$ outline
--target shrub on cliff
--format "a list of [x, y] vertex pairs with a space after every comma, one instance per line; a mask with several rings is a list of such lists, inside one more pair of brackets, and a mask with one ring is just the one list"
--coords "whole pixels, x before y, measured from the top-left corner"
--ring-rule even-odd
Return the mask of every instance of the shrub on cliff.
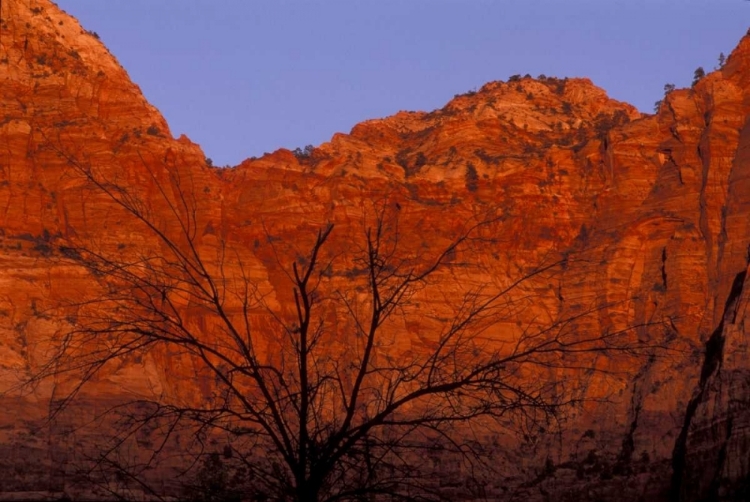
[[705, 71], [702, 67], [698, 67], [694, 72], [693, 83], [692, 81], [692, 86], [695, 86], [699, 81], [705, 77]]
[[465, 185], [466, 189], [470, 192], [476, 192], [478, 188], [478, 180], [479, 180], [477, 171], [475, 167], [471, 162], [467, 162], [465, 176]]
[[292, 152], [298, 159], [302, 160], [309, 159], [312, 155], [314, 151], [314, 145], [307, 145], [303, 148], [298, 148], [300, 147], [295, 148]]

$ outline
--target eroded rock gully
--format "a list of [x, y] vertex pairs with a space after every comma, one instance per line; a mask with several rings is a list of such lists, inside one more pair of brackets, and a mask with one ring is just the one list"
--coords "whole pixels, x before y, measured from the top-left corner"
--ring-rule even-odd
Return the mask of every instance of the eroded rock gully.
[[[483, 252], [484, 270], [502, 280], [553, 255], [586, 256], [586, 268], [572, 266], [539, 292], [534, 304], [509, 325], [598, 305], [599, 311], [585, 328], [594, 333], [659, 320], [658, 328], [643, 328], [637, 335], [661, 346], [670, 356], [649, 358], [625, 369], [603, 357], [596, 366], [628, 375], [611, 381], [592, 379], [585, 393], [614, 399], [575, 412], [560, 443], [556, 437], [507, 455], [515, 469], [497, 497], [560, 500], [706, 500], [739, 498], [750, 494], [750, 371], [745, 323], [749, 295], [745, 286], [750, 231], [750, 36], [743, 39], [724, 65], [691, 88], [672, 91], [654, 116], [612, 99], [586, 79], [519, 78], [487, 84], [477, 92], [458, 96], [435, 112], [402, 112], [384, 119], [366, 121], [300, 157], [284, 149], [226, 170], [210, 169], [200, 148], [185, 137], [173, 138], [167, 124], [98, 39], [47, 0], [3, 0], [0, 31], [0, 387], [6, 392], [0, 412], [0, 491], [63, 490], [73, 475], [69, 468], [93, 440], [73, 427], [126, 395], [155, 392], [189, 396], [201, 390], [181, 388], [180, 377], [192, 378], [193, 369], [159, 354], [112, 368], [90, 383], [67, 419], [47, 421], [50, 405], [67, 391], [63, 378], [19, 391], [15, 385], [32, 374], [48, 348], [45, 341], [67, 321], [48, 314], [53, 301], [91, 287], [87, 271], [66, 258], [63, 244], [69, 238], [89, 238], [103, 246], [146, 247], [149, 240], [112, 208], [111, 200], [71, 174], [71, 161], [98, 171], [146, 199], [158, 199], [159, 189], [195, 191], [201, 246], [213, 250], [228, 235], [244, 246], [253, 277], [281, 302], [290, 300], [279, 265], [262, 243], [270, 237], [289, 242], [332, 221], [342, 233], [359, 231], [364, 207], [387, 194], [399, 203], [403, 228], [426, 225], [435, 240], [445, 239], [473, 215], [491, 209], [502, 215], [493, 245]], [[152, 209], [155, 221], [168, 226], [171, 213], [155, 201]]]

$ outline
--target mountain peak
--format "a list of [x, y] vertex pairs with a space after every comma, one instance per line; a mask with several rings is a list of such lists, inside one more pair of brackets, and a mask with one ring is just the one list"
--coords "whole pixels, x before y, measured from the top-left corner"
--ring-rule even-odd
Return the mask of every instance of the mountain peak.
[[[457, 155], [471, 160], [481, 173], [493, 177], [521, 159], [544, 157], [542, 152], [554, 148], [568, 148], [603, 134], [604, 130], [644, 117], [634, 106], [612, 99], [587, 78], [537, 78], [514, 76], [507, 82], [490, 82], [479, 90], [457, 95], [442, 108], [431, 112], [416, 112], [402, 111], [386, 118], [366, 120], [354, 126], [349, 134], [336, 134], [330, 141], [319, 146], [311, 157], [302, 159], [302, 165], [287, 161], [283, 164], [293, 169], [309, 170], [325, 175], [345, 171], [368, 177], [427, 179], [438, 181], [461, 175], [460, 170], [452, 174], [446, 168]], [[263, 158], [242, 165], [266, 165], [269, 159]]]
[[[144, 124], [155, 127], [163, 134], [169, 134], [169, 127], [159, 111], [147, 102], [140, 90], [130, 79], [127, 73], [101, 41], [98, 34], [84, 29], [76, 19], [63, 11], [49, 0], [4, 0], [2, 4], [0, 34], [0, 68], [3, 80], [3, 92], [6, 96], [21, 95], [18, 105], [34, 107], [37, 97], [59, 95], [62, 115], [68, 106], [79, 110], [70, 109], [71, 116], [82, 110], [90, 120], [116, 120], [122, 126], [138, 127]], [[17, 114], [7, 108], [13, 100], [3, 99], [6, 118]], [[47, 116], [52, 110], [46, 110]]]

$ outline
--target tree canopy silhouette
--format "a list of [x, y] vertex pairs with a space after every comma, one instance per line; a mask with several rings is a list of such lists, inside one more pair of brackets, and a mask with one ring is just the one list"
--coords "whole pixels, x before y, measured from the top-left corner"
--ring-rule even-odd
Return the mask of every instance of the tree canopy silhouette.
[[[330, 222], [311, 232], [300, 232], [295, 242], [281, 240], [265, 228], [265, 241], [251, 247], [228, 237], [209, 247], [202, 242], [202, 218], [193, 187], [175, 171], [167, 172], [169, 186], [152, 174], [162, 212], [158, 218], [150, 200], [70, 156], [71, 169], [142, 230], [149, 241], [134, 248], [73, 238], [64, 244], [65, 258], [85, 267], [99, 286], [60, 307], [72, 324], [57, 339], [59, 348], [36, 378], [67, 374], [78, 383], [56, 406], [63, 409], [84, 385], [111, 364], [161, 351], [195, 369], [183, 384], [196, 392], [139, 399], [118, 446], [147, 426], [160, 432], [145, 461], [130, 471], [134, 478], [148, 469], [181, 426], [191, 428], [203, 448], [218, 436], [225, 444], [225, 455], [243, 475], [245, 495], [259, 499], [306, 501], [362, 500], [383, 493], [400, 500], [433, 500], [449, 496], [440, 488], [441, 458], [451, 455], [470, 467], [491, 449], [476, 433], [477, 424], [527, 434], [552, 429], [565, 408], [585, 398], [579, 375], [591, 371], [591, 359], [600, 354], [632, 356], [639, 348], [634, 326], [595, 334], [578, 329], [600, 306], [506, 330], [525, 304], [533, 303], [537, 279], [547, 279], [571, 264], [562, 255], [503, 282], [489, 277], [477, 284], [480, 255], [492, 243], [497, 217], [491, 212], [482, 213], [453, 234], [415, 244], [414, 229], [401, 227], [405, 202], [385, 197], [363, 210], [359, 234], [340, 233]], [[270, 289], [251, 258], [262, 246], [283, 272]], [[118, 465], [112, 449], [99, 453], [97, 465]]]

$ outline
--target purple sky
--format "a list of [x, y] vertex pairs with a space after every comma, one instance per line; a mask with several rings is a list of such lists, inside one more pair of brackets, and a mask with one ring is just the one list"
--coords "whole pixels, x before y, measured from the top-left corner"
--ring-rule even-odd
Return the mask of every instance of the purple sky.
[[336, 132], [346, 132], [362, 120], [390, 115], [400, 110], [430, 110], [442, 107], [452, 96], [517, 73], [556, 76], [588, 76], [612, 96], [650, 112], [666, 82], [688, 87], [697, 66], [713, 69], [719, 52], [729, 53], [750, 25], [750, 2], [739, 0], [179, 0], [56, 0], [59, 6], [79, 19], [85, 28], [96, 31], [150, 100], [165, 115], [175, 136], [184, 133], [202, 146], [215, 165], [236, 164], [245, 158], [283, 147], [292, 148], [326, 141]]

